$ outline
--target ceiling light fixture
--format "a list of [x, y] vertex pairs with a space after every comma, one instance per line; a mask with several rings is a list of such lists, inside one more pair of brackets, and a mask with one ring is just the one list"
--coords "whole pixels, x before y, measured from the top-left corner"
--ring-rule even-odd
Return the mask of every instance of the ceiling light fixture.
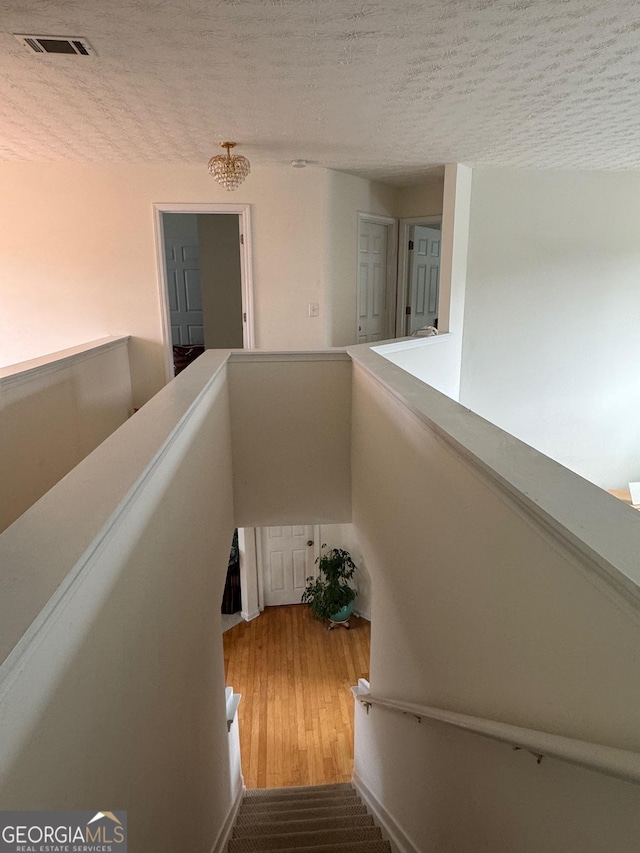
[[241, 155], [230, 155], [230, 149], [236, 146], [236, 142], [220, 142], [220, 146], [226, 149], [226, 155], [215, 155], [209, 160], [208, 169], [213, 178], [229, 191], [235, 190], [244, 180], [250, 172], [250, 164], [247, 158]]

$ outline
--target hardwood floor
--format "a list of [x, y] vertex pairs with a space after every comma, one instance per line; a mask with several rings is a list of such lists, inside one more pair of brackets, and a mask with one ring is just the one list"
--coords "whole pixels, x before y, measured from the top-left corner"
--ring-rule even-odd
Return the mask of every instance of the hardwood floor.
[[353, 699], [349, 688], [357, 683], [358, 678], [369, 676], [370, 624], [365, 619], [352, 618], [350, 631], [340, 627], [328, 632], [327, 625], [314, 620], [305, 605], [266, 608], [262, 615], [249, 623], [241, 623], [223, 634], [226, 683], [243, 695], [238, 710], [243, 774], [247, 788], [278, 787], [346, 782], [351, 778], [353, 759]]

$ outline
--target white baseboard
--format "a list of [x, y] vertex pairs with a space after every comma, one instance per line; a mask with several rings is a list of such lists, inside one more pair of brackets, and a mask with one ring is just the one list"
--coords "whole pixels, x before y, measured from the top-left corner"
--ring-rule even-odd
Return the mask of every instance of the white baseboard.
[[248, 622], [256, 618], [260, 615], [260, 610], [258, 609], [248, 613], [244, 611], [241, 611], [241, 615], [244, 620]]
[[371, 622], [371, 616], [369, 613], [359, 609], [354, 610], [354, 615], [356, 615], [361, 618], [363, 618], [368, 621]]
[[383, 830], [391, 844], [394, 853], [422, 853], [406, 834], [391, 815], [370, 790], [358, 774], [354, 771], [352, 778], [352, 783], [379, 825]]
[[244, 793], [244, 786], [242, 778], [241, 780], [234, 800], [232, 803], [226, 818], [211, 849], [211, 853], [225, 853], [237, 815], [241, 805]]

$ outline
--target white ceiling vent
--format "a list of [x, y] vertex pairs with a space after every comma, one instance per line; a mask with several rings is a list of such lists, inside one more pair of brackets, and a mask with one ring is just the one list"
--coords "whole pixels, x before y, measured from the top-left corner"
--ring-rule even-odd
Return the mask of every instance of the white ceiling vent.
[[29, 52], [42, 55], [46, 54], [95, 56], [96, 52], [85, 38], [60, 36], [15, 34], [14, 32], [14, 36]]

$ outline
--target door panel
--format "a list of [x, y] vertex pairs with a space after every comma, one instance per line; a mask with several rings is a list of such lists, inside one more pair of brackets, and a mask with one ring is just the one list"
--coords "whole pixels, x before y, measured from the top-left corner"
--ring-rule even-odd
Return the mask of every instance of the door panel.
[[199, 246], [165, 237], [168, 294], [172, 345], [204, 345], [204, 328], [199, 263]]
[[315, 556], [314, 529], [312, 525], [299, 525], [262, 528], [260, 532], [263, 581], [265, 606], [300, 604], [307, 577], [316, 575]]
[[187, 268], [184, 271], [184, 281], [186, 309], [190, 312], [195, 311], [202, 311], [202, 302], [200, 278], [200, 273], [199, 269]]
[[386, 225], [361, 219], [358, 243], [359, 251], [359, 267], [357, 307], [358, 326], [357, 335], [358, 343], [378, 341], [385, 339], [387, 323], [387, 273], [388, 231]]
[[408, 300], [407, 304], [410, 310], [407, 320], [407, 335], [421, 328], [435, 324], [438, 314], [440, 252], [441, 230], [415, 225], [413, 231], [413, 240], [414, 248], [410, 252], [410, 271]]

